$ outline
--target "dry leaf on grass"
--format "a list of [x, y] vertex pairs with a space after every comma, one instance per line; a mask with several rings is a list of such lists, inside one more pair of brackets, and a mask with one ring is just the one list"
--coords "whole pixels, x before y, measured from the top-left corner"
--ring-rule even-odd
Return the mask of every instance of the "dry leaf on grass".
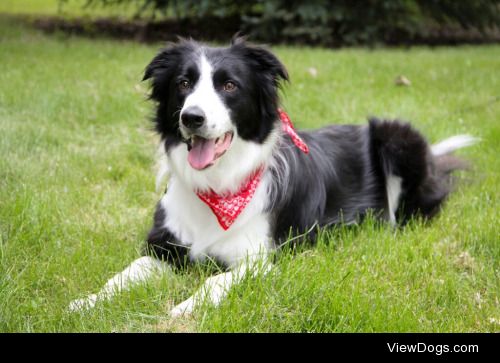
[[394, 81], [395, 85], [402, 86], [409, 86], [411, 85], [411, 81], [409, 79], [402, 75], [399, 75]]
[[317, 69], [313, 67], [309, 67], [307, 70], [308, 73], [314, 78], [316, 78], [318, 74], [318, 73]]

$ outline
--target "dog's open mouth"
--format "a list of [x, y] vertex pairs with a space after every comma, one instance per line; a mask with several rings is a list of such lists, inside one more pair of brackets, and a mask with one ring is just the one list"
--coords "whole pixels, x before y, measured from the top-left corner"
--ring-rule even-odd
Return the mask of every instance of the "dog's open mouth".
[[203, 170], [213, 165], [217, 159], [221, 157], [230, 147], [233, 137], [233, 132], [230, 131], [217, 138], [209, 139], [194, 135], [188, 141], [188, 161], [191, 166], [192, 167], [197, 170]]

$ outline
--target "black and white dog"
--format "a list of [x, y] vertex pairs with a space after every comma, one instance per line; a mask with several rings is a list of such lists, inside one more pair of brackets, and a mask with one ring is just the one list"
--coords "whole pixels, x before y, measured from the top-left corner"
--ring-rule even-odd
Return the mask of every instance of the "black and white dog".
[[183, 267], [187, 262], [213, 258], [228, 267], [227, 272], [211, 277], [192, 297], [173, 308], [172, 316], [191, 313], [198, 302], [208, 299], [214, 304], [219, 303], [230, 287], [264, 261], [268, 255], [291, 235], [307, 234], [311, 239], [315, 229], [341, 223], [355, 223], [370, 211], [391, 224], [404, 223], [415, 214], [431, 218], [439, 209], [449, 192], [449, 173], [458, 167], [457, 160], [447, 154], [476, 141], [468, 135], [456, 136], [432, 146], [411, 125], [395, 121], [369, 120], [368, 125], [334, 125], [312, 131], [295, 133], [287, 115], [279, 108], [278, 90], [281, 82], [288, 80], [288, 74], [282, 63], [269, 50], [249, 44], [241, 38], [235, 38], [230, 46], [225, 48], [208, 47], [190, 40], [182, 40], [161, 51], [146, 68], [144, 80], [152, 79], [152, 98], [157, 104], [155, 124], [161, 139], [170, 180], [167, 191], [157, 206], [152, 229], [147, 238], [147, 255], [136, 260], [122, 272], [111, 278], [101, 291], [86, 298], [75, 300], [70, 304], [71, 311], [91, 307], [98, 301], [107, 299], [120, 290], [158, 273]]

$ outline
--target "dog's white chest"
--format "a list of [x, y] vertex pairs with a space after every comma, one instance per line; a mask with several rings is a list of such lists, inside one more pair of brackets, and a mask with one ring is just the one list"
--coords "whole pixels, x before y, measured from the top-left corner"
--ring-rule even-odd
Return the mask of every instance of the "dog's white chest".
[[267, 199], [266, 182], [263, 180], [258, 187], [252, 199], [230, 228], [226, 231], [222, 228], [211, 210], [193, 191], [189, 189], [178, 179], [172, 178], [167, 191], [161, 202], [166, 213], [165, 225], [179, 240], [184, 245], [190, 247], [190, 258], [198, 260], [202, 260], [208, 257], [215, 258], [229, 265], [234, 264], [250, 255], [265, 252], [270, 246], [269, 216], [264, 211], [265, 203]]

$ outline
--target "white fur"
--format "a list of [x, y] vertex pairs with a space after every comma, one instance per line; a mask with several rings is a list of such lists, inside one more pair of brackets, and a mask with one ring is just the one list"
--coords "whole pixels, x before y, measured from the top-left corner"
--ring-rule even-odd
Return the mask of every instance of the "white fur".
[[248, 260], [230, 271], [210, 277], [205, 282], [203, 286], [194, 293], [191, 297], [174, 307], [170, 312], [172, 317], [191, 314], [196, 306], [208, 300], [212, 304], [217, 306], [227, 294], [231, 287], [239, 282], [248, 274], [255, 276], [259, 271], [265, 274], [270, 271], [271, 265], [265, 260], [260, 260]]
[[[157, 176], [157, 182], [161, 182], [162, 177], [168, 174], [170, 177], [168, 190], [160, 202], [166, 213], [165, 225], [189, 250], [189, 257], [194, 260], [202, 260], [208, 257], [214, 258], [227, 264], [232, 270], [226, 273], [210, 277], [195, 294], [172, 310], [172, 316], [190, 313], [196, 304], [207, 298], [216, 305], [224, 297], [231, 285], [238, 282], [257, 261], [265, 260], [267, 252], [273, 247], [271, 242], [269, 218], [265, 208], [269, 198], [271, 174], [268, 168], [265, 173], [250, 202], [227, 231], [223, 230], [210, 208], [197, 197], [195, 190], [212, 190], [218, 193], [234, 193], [251, 173], [261, 166], [268, 166], [273, 162], [272, 155], [277, 146], [281, 131], [279, 124], [263, 144], [246, 141], [240, 138], [229, 117], [230, 113], [218, 96], [212, 84], [212, 69], [203, 54], [200, 59], [201, 76], [193, 92], [187, 98], [182, 110], [190, 106], [200, 107], [205, 113], [208, 129], [214, 133], [208, 137], [217, 137], [232, 129], [234, 134], [231, 146], [215, 165], [205, 170], [196, 170], [189, 166], [187, 148], [185, 144], [180, 144], [171, 148], [164, 159], [160, 161], [160, 170]], [[135, 261], [121, 273], [114, 276], [98, 294], [94, 294], [85, 299], [74, 300], [70, 305], [71, 310], [93, 307], [98, 300], [108, 299], [116, 293], [148, 278], [162, 271], [148, 256]]]
[[[216, 305], [225, 297], [229, 289], [246, 275], [263, 270], [254, 268], [264, 261], [264, 272], [268, 272], [267, 255], [272, 248], [270, 217], [266, 210], [273, 192], [270, 187], [277, 184], [271, 178], [276, 177], [281, 193], [285, 193], [290, 176], [290, 163], [298, 163], [294, 156], [286, 159], [278, 148], [282, 130], [279, 122], [263, 144], [243, 140], [231, 119], [231, 112], [224, 104], [213, 84], [213, 68], [202, 51], [198, 60], [200, 76], [191, 93], [187, 97], [179, 114], [179, 130], [186, 139], [190, 136], [181, 121], [181, 116], [188, 107], [196, 107], [202, 110], [205, 116], [202, 133], [205, 138], [217, 138], [229, 131], [233, 132], [232, 142], [228, 150], [209, 169], [197, 170], [189, 166], [187, 144], [172, 145], [166, 154], [161, 148], [160, 169], [157, 178], [157, 189], [163, 176], [170, 175], [169, 187], [160, 202], [165, 212], [164, 225], [188, 251], [191, 260], [202, 260], [206, 258], [214, 258], [225, 263], [231, 270], [209, 278], [192, 296], [172, 309], [171, 313], [173, 317], [191, 313], [196, 306], [206, 300]], [[252, 199], [228, 230], [224, 230], [209, 207], [196, 196], [196, 191], [213, 191], [219, 194], [236, 192], [247, 177], [263, 165], [265, 171]], [[107, 300], [120, 291], [169, 270], [167, 265], [150, 257], [141, 257], [133, 262], [122, 272], [112, 277], [99, 292], [82, 299], [74, 300], [68, 308], [72, 311], [93, 307], [99, 300]], [[386, 187], [388, 211], [388, 219], [392, 225], [396, 223], [395, 212], [398, 207], [402, 189], [402, 177], [388, 175]], [[438, 156], [472, 144], [478, 140], [468, 135], [458, 135], [432, 146], [432, 153]]]
[[[280, 128], [275, 129], [263, 145], [246, 141], [238, 137], [238, 133], [230, 118], [230, 111], [223, 103], [214, 87], [212, 78], [213, 68], [202, 53], [199, 60], [200, 78], [193, 91], [186, 99], [180, 114], [188, 107], [196, 106], [202, 109], [206, 117], [206, 124], [205, 128], [207, 138], [216, 138], [229, 131], [234, 131], [232, 144], [223, 157], [217, 160], [213, 166], [204, 170], [197, 170], [187, 166], [187, 157], [188, 153], [186, 145], [179, 145], [171, 149], [168, 154], [167, 161], [170, 170], [192, 190], [212, 190], [218, 193], [233, 193], [237, 191], [240, 185], [249, 174], [260, 166], [267, 163], [276, 145], [280, 132]], [[180, 129], [184, 137], [188, 136], [180, 121]]]
[[391, 225], [395, 226], [396, 224], [395, 211], [397, 210], [399, 203], [399, 199], [401, 195], [402, 187], [402, 178], [394, 175], [389, 175], [387, 179], [386, 188], [388, 208], [388, 218]]
[[276, 131], [271, 134], [266, 142], [261, 145], [240, 139], [236, 131], [233, 137], [233, 141], [230, 147], [222, 157], [216, 161], [216, 165], [204, 170], [196, 170], [187, 165], [187, 157], [188, 153], [186, 145], [182, 144], [174, 147], [169, 151], [168, 158], [168, 164], [174, 176], [184, 182], [191, 190], [209, 190], [211, 189], [217, 193], [233, 193], [237, 191], [242, 183], [249, 175], [253, 171], [263, 164], [267, 164], [275, 147], [278, 137], [278, 132]]
[[[203, 133], [205, 138], [217, 138], [225, 133], [234, 129], [230, 116], [229, 111], [220, 98], [214, 87], [212, 78], [213, 70], [210, 64], [202, 52], [199, 61], [200, 77], [192, 93], [187, 97], [181, 110], [180, 115], [189, 107], [195, 106], [201, 109], [204, 113], [206, 118], [204, 128], [207, 131]], [[180, 130], [184, 137], [188, 138], [188, 134], [180, 121]]]
[[112, 277], [98, 293], [89, 295], [87, 298], [73, 300], [70, 304], [68, 308], [71, 311], [78, 311], [93, 308], [98, 301], [108, 300], [120, 292], [129, 288], [133, 285], [147, 280], [151, 277], [159, 274], [168, 270], [168, 265], [154, 258], [148, 256], [144, 256], [133, 261], [126, 269]]
[[189, 298], [172, 309], [171, 316], [176, 317], [192, 313], [196, 305], [206, 300], [216, 305], [223, 299], [232, 285], [239, 282], [258, 261], [265, 261], [269, 250], [273, 248], [271, 240], [268, 214], [264, 210], [268, 201], [272, 176], [269, 170], [265, 173], [252, 199], [231, 227], [226, 232], [222, 228], [210, 208], [198, 198], [194, 191], [211, 189], [219, 193], [235, 192], [246, 177], [259, 166], [272, 163], [271, 153], [277, 146], [280, 132], [277, 128], [263, 145], [244, 141], [235, 133], [232, 146], [220, 160], [217, 168], [212, 167], [201, 172], [186, 166], [187, 152], [185, 144], [174, 147], [169, 153], [169, 161], [173, 172], [167, 192], [160, 202], [166, 213], [165, 226], [190, 249], [189, 254], [192, 259], [197, 260], [213, 257], [226, 263], [232, 269], [228, 272], [208, 278], [202, 287]]
[[226, 232], [222, 228], [210, 208], [198, 198], [192, 188], [174, 174], [171, 179], [168, 191], [162, 199], [161, 203], [166, 212], [167, 217], [164, 225], [181, 241], [190, 247], [190, 256], [194, 259], [202, 260], [207, 256], [215, 257], [231, 266], [236, 264], [249, 255], [257, 253], [263, 248], [269, 248], [270, 230], [267, 214], [263, 211], [266, 203], [269, 179], [270, 175], [265, 175], [258, 187], [252, 199], [231, 227]]
[[170, 172], [168, 164], [168, 160], [163, 143], [160, 144], [157, 150], [156, 176], [155, 181], [155, 190], [158, 192], [163, 187], [166, 182], [167, 184], [170, 177]]
[[[277, 146], [281, 131], [278, 126], [263, 145], [246, 141], [239, 137], [237, 130], [233, 129], [234, 135], [232, 144], [228, 151], [217, 161], [217, 165], [201, 171], [191, 168], [187, 163], [188, 152], [185, 145], [179, 145], [169, 149], [168, 162], [172, 175], [167, 192], [160, 202], [166, 213], [165, 227], [189, 248], [190, 259], [202, 260], [208, 257], [223, 261], [232, 269], [228, 272], [210, 277], [199, 290], [186, 300], [172, 309], [171, 316], [175, 317], [191, 313], [197, 304], [207, 299], [213, 304], [218, 304], [232, 285], [240, 281], [254, 263], [249, 264], [248, 261], [261, 261], [266, 259], [267, 253], [272, 247], [268, 214], [264, 210], [269, 199], [271, 176], [268, 168], [252, 199], [234, 223], [227, 231], [223, 230], [210, 208], [196, 196], [195, 190], [212, 190], [218, 193], [235, 193], [242, 183], [254, 170], [263, 165], [270, 165], [272, 161], [271, 155]], [[218, 99], [215, 89], [209, 83], [206, 76], [202, 76], [200, 82], [206, 82], [195, 90], [188, 104], [201, 107], [210, 123], [207, 105], [196, 97], [202, 97], [213, 100]], [[202, 74], [211, 74], [210, 68], [205, 64], [206, 60], [202, 57]], [[219, 113], [223, 122], [230, 111], [220, 109], [212, 114]], [[220, 133], [213, 136], [218, 136], [228, 130], [221, 126]]]
[[481, 140], [470, 135], [457, 135], [452, 137], [451, 137], [431, 146], [431, 151], [434, 156], [441, 156], [452, 152], [458, 149], [465, 147], [470, 146]]
[[195, 190], [212, 190], [219, 194], [236, 192], [247, 177], [260, 166], [268, 164], [272, 154], [277, 145], [281, 130], [278, 125], [264, 144], [246, 141], [240, 138], [230, 118], [230, 112], [220, 99], [213, 85], [212, 76], [213, 70], [203, 53], [200, 58], [200, 78], [195, 88], [186, 100], [182, 110], [194, 105], [204, 110], [208, 130], [215, 129], [213, 137], [217, 137], [232, 129], [234, 134], [231, 146], [221, 158], [217, 160], [216, 165], [204, 170], [195, 170], [187, 164], [188, 153], [186, 145], [182, 144], [172, 147], [168, 153], [168, 164], [172, 174], [168, 190], [161, 202], [166, 214], [165, 226], [190, 249], [189, 254], [192, 259], [203, 259], [209, 256], [217, 258], [230, 266], [239, 266], [244, 259], [257, 255], [271, 248], [269, 217], [264, 210], [269, 197], [270, 172], [266, 172], [252, 199], [228, 231], [223, 230], [210, 208], [197, 197]]

